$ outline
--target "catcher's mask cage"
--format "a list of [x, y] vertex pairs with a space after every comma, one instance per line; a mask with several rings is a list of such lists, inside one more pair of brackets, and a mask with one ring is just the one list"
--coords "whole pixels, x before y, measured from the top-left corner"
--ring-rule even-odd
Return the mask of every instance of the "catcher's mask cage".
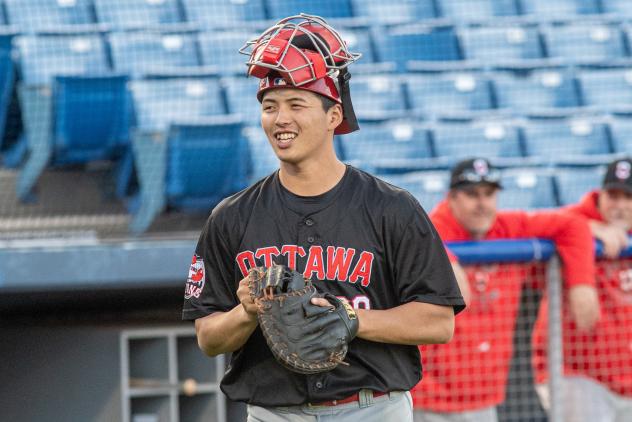
[[266, 90], [274, 88], [294, 88], [308, 90], [324, 96], [342, 105], [343, 111], [343, 122], [335, 129], [335, 134], [343, 134], [353, 132], [359, 128], [351, 101], [349, 86], [350, 75], [346, 67], [360, 58], [362, 54], [350, 52], [341, 36], [322, 17], [304, 14], [283, 18], [261, 34], [258, 38], [249, 41], [238, 51], [249, 56], [247, 63], [249, 75], [261, 78], [257, 97], [260, 102]]

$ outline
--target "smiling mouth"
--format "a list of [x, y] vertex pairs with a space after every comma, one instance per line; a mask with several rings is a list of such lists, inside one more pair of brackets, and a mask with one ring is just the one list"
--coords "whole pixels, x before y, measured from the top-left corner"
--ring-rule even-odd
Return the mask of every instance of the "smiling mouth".
[[279, 133], [275, 135], [275, 138], [279, 144], [284, 145], [288, 145], [295, 139], [297, 135], [295, 133], [283, 132], [284, 133]]

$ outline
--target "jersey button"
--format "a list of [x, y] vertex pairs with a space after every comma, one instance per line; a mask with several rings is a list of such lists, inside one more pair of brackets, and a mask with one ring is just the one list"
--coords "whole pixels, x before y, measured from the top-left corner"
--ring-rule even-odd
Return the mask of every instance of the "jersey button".
[[316, 381], [315, 387], [319, 389], [323, 387], [323, 383], [319, 381], [317, 383]]
[[304, 223], [306, 223], [304, 224], [308, 226], [312, 226], [314, 225], [314, 221], [313, 220], [308, 218], [309, 219], [306, 219]]
[[308, 235], [307, 240], [309, 243], [314, 243], [315, 239], [314, 236], [309, 236]]

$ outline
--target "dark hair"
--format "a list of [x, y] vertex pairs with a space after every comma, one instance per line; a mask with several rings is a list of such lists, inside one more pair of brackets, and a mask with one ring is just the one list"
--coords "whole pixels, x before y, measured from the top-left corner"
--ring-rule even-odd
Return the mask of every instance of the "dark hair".
[[328, 112], [337, 102], [329, 98], [322, 95], [318, 95], [320, 98], [322, 105], [323, 108], [325, 112]]

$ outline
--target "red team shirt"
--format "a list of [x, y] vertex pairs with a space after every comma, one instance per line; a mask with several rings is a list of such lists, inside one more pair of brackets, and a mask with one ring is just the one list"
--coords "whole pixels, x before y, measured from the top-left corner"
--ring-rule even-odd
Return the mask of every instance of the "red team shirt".
[[[578, 333], [567, 312], [563, 312], [564, 371], [566, 375], [583, 375], [599, 381], [612, 391], [621, 395], [632, 397], [632, 257], [613, 260], [605, 259], [597, 261], [597, 285], [602, 313], [601, 318], [594, 330], [586, 334]], [[540, 316], [534, 330], [534, 365], [537, 383], [547, 381], [546, 358], [546, 303], [540, 307]], [[589, 192], [578, 204], [564, 208], [568, 212], [601, 222], [605, 222], [597, 208], [598, 191]]]
[[[478, 265], [465, 267], [472, 293], [470, 304], [457, 318], [454, 336], [451, 342], [446, 345], [421, 346], [422, 362], [425, 368], [423, 379], [412, 391], [415, 407], [441, 412], [460, 412], [494, 406], [502, 402], [505, 397], [506, 384], [512, 352], [514, 329], [522, 286], [525, 281], [533, 279], [531, 264], [503, 264], [499, 265]], [[563, 270], [567, 285], [594, 284], [594, 259], [591, 234], [588, 225], [579, 217], [558, 212], [527, 213], [519, 211], [499, 212], [485, 239], [549, 238], [555, 242], [565, 265]], [[446, 201], [442, 201], [430, 215], [432, 221], [444, 242], [473, 240], [460, 225], [452, 214]]]

